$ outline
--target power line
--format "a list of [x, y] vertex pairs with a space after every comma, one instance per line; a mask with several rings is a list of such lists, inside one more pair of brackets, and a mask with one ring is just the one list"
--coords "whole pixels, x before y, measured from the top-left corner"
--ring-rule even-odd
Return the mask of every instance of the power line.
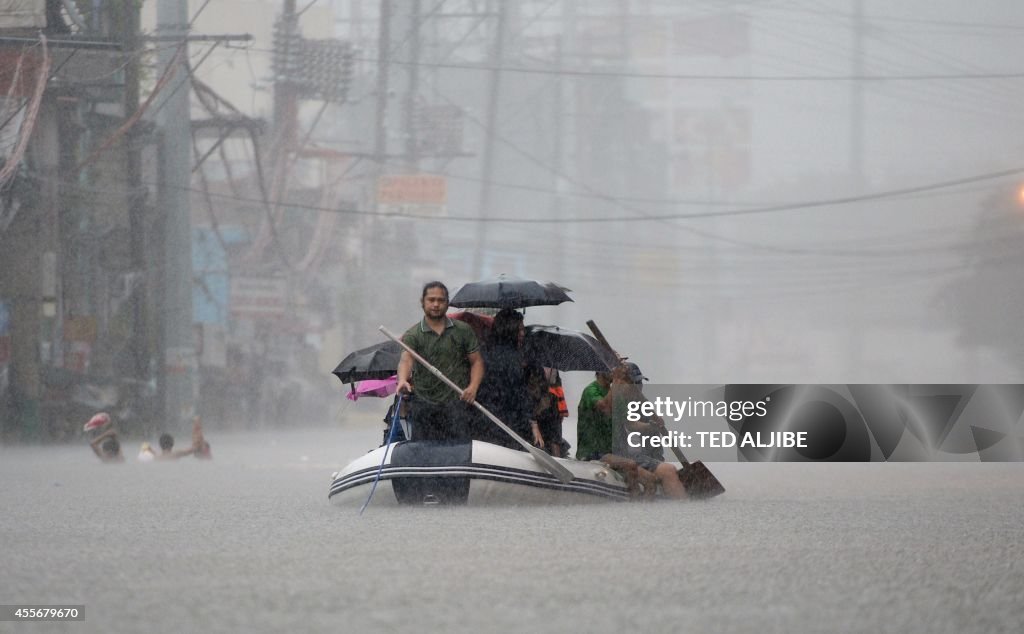
[[[875, 74], [839, 75], [810, 74], [804, 75], [703, 74], [685, 73], [649, 73], [607, 70], [536, 68], [516, 66], [498, 66], [475, 63], [462, 63], [448, 62], [440, 63], [390, 59], [387, 63], [391, 65], [425, 67], [429, 68], [476, 71], [496, 71], [537, 75], [640, 79], [674, 79], [698, 81], [755, 81], [788, 82], [852, 82], [856, 81], [877, 82], [969, 80], [1024, 79], [1024, 71], [1009, 71], [1005, 72], [985, 71], [970, 73], [917, 73], [882, 75]], [[352, 61], [378, 63], [380, 58], [353, 56]], [[274, 50], [247, 46], [246, 50], [263, 53], [273, 54]]]
[[[856, 75], [771, 75], [725, 74], [661, 73], [647, 73], [605, 70], [567, 69], [562, 70], [511, 66], [461, 63], [437, 63], [389, 59], [388, 63], [392, 65], [425, 67], [443, 69], [483, 71], [495, 71], [526, 74], [564, 76], [646, 79], [676, 79], [700, 81], [704, 80], [717, 81], [807, 81], [916, 81], [961, 80], [1016, 79], [1024, 78], [1024, 72], [997, 72], [879, 75], [866, 74]], [[373, 63], [379, 62], [379, 58], [363, 57], [353, 57], [354, 61]]]
[[307, 5], [300, 10], [295, 13], [295, 17], [297, 18], [303, 15], [307, 11], [315, 5], [320, 0], [310, 0]]
[[[989, 118], [996, 116], [1006, 116], [1005, 110], [1001, 111], [992, 108], [992, 94], [991, 87], [998, 84], [992, 83], [987, 85], [967, 84], [952, 84], [938, 85], [925, 83], [923, 86], [905, 87], [906, 93], [902, 95], [879, 93], [879, 96], [893, 98], [903, 101], [923, 104], [931, 108], [936, 107]], [[780, 28], [783, 24], [777, 24], [770, 30], [762, 29], [763, 33], [770, 35], [789, 34], [786, 40], [797, 44], [810, 46], [816, 54], [827, 48], [839, 55], [845, 54], [846, 49], [830, 39], [802, 34], [798, 36], [791, 30]], [[900, 54], [895, 66], [892, 60], [880, 58], [881, 65], [891, 73], [914, 72], [907, 68], [906, 54]], [[949, 67], [949, 59], [941, 61], [950, 69], [965, 73], [984, 73], [981, 69], [954, 62], [959, 68]], [[881, 41], [884, 46], [907, 47], [900, 42]], [[964, 101], [954, 102], [949, 97], [975, 98], [975, 102]], [[848, 22], [844, 26], [850, 27], [851, 15], [837, 14]], [[932, 61], [937, 61], [933, 55], [924, 56], [916, 55]], [[933, 95], [923, 95], [922, 90], [931, 90]], [[765, 16], [759, 16], [759, 22], [764, 21]], [[767, 24], [776, 24], [769, 20]], [[756, 24], [751, 28], [757, 28]]]
[[[866, 21], [871, 22], [887, 22], [930, 25], [928, 26], [944, 26], [962, 28], [998, 30], [1024, 31], [1024, 25], [983, 23], [976, 23], [928, 19], [878, 15], [873, 15]], [[770, 5], [764, 5], [758, 8], [763, 9], [790, 12], [806, 13], [815, 15], [848, 17], [844, 14], [801, 7], [778, 7]]]
[[[1024, 174], [1024, 167], [1010, 169], [904, 188], [891, 189], [863, 195], [821, 199], [742, 209], [706, 212], [619, 216], [552, 218], [494, 217], [482, 218], [470, 216], [440, 216], [423, 213], [393, 213], [346, 207], [333, 208], [297, 203], [282, 203], [290, 208], [358, 215], [391, 218], [402, 218], [444, 222], [488, 222], [518, 224], [574, 224], [655, 221], [710, 218], [788, 212], [815, 208], [853, 204], [867, 201], [897, 198], [910, 194], [933, 191], [999, 179]], [[266, 202], [261, 199], [210, 192], [212, 197], [260, 205]], [[89, 189], [75, 183], [61, 182], [63, 186], [84, 189]], [[180, 188], [197, 193], [205, 193], [201, 190], [189, 187]], [[45, 181], [50, 179], [39, 176], [32, 176], [35, 180]], [[158, 183], [141, 183], [155, 187]], [[116, 190], [96, 190], [112, 192]]]
[[205, 10], [209, 4], [210, 4], [211, 0], [206, 0], [195, 13], [189, 22], [186, 30], [191, 30], [197, 20]]

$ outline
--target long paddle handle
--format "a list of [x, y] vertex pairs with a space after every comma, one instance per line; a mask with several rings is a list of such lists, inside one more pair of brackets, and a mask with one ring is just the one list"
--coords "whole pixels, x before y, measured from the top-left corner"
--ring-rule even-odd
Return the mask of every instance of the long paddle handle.
[[586, 323], [588, 327], [594, 335], [596, 339], [606, 347], [621, 361], [625, 359], [625, 357], [620, 356], [612, 347], [596, 324], [594, 320], [588, 320]]
[[[596, 324], [593, 320], [588, 320], [586, 323], [594, 335], [597, 340], [618, 356]], [[680, 449], [673, 444], [670, 444], [670, 449], [683, 466], [684, 467], [688, 466], [690, 463]], [[623, 357], [618, 358], [623, 359]]]
[[[541, 449], [534, 446], [520, 436], [481, 404], [474, 400], [472, 404], [489, 419], [526, 449], [543, 468], [564, 483], [571, 482], [575, 478], [572, 472]], [[382, 325], [378, 328], [384, 335], [397, 343], [417, 361], [461, 396], [464, 390], [452, 381]]]

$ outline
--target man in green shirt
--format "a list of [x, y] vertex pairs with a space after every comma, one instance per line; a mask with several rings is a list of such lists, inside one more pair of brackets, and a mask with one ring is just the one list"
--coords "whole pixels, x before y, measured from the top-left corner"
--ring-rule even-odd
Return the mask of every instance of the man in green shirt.
[[447, 287], [442, 282], [434, 281], [424, 285], [420, 302], [425, 316], [403, 334], [402, 340], [444, 375], [463, 389], [461, 397], [426, 368], [417, 363], [407, 351], [403, 351], [398, 370], [398, 392], [415, 395], [410, 402], [410, 419], [413, 424], [413, 440], [466, 440], [471, 437], [470, 428], [477, 418], [471, 406], [484, 375], [484, 366], [476, 336], [467, 324], [447, 318], [449, 296]]
[[581, 460], [600, 460], [603, 455], [611, 454], [613, 433], [611, 412], [612, 406], [612, 398], [610, 393], [611, 373], [597, 372], [596, 379], [583, 390], [578, 408], [577, 435], [577, 446], [576, 459]]

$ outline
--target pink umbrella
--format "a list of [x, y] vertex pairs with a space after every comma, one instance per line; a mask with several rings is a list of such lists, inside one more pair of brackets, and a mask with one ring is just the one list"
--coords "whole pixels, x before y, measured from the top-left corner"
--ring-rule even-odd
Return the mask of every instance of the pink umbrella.
[[355, 401], [362, 396], [385, 397], [394, 394], [397, 390], [397, 383], [398, 381], [397, 374], [386, 379], [372, 379], [360, 381], [354, 386], [350, 393], [346, 395], [348, 399]]

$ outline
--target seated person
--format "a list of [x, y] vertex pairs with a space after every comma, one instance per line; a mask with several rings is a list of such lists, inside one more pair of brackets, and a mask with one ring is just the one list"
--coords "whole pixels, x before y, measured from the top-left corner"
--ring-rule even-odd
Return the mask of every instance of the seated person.
[[629, 433], [636, 432], [646, 435], [658, 435], [663, 433], [664, 423], [659, 417], [653, 416], [637, 422], [630, 422], [626, 417], [626, 409], [628, 401], [642, 399], [642, 382], [645, 378], [637, 365], [631, 362], [625, 362], [612, 373], [612, 384], [616, 390], [613, 411], [613, 434], [612, 443], [613, 455], [602, 457], [602, 461], [614, 467], [629, 468], [629, 462], [635, 463], [640, 481], [649, 480], [653, 477], [657, 481], [665, 495], [674, 499], [682, 499], [688, 496], [679, 478], [677, 469], [669, 463], [665, 462], [661, 447], [648, 446], [637, 448], [631, 447], [627, 440]]
[[613, 454], [605, 454], [600, 460], [624, 476], [629, 494], [631, 498], [639, 498], [650, 499], [654, 498], [658, 490], [659, 478], [652, 472], [639, 466], [636, 461]]

